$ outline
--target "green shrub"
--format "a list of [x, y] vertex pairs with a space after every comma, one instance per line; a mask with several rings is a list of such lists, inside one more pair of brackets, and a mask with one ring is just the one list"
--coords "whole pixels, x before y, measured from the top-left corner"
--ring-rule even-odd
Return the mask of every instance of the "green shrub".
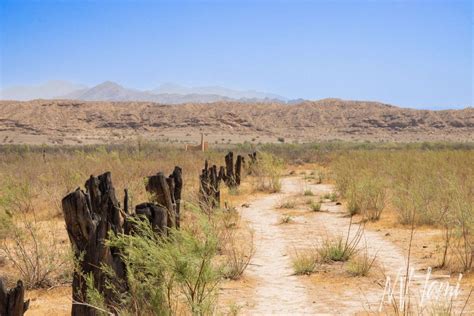
[[291, 200], [287, 200], [289, 201], [286, 201], [282, 203], [278, 206], [278, 208], [283, 209], [294, 209], [296, 205], [296, 202]]
[[329, 196], [329, 200], [332, 202], [336, 202], [337, 200], [337, 194], [333, 192], [333, 194], [332, 192]]
[[346, 248], [342, 237], [334, 240], [325, 240], [322, 245], [322, 246], [317, 249], [320, 258], [322, 262], [341, 261], [347, 261], [351, 257], [351, 253]]
[[314, 251], [307, 251], [303, 252], [296, 252], [292, 259], [291, 258], [293, 270], [295, 275], [308, 275], [314, 272], [315, 269], [317, 265], [317, 257]]
[[353, 226], [351, 217], [346, 237], [340, 236], [336, 238], [324, 238], [320, 246], [316, 249], [322, 262], [341, 261], [346, 261], [353, 257], [358, 251], [357, 247], [363, 235], [364, 227], [359, 225], [356, 232], [351, 236], [351, 231]]
[[221, 277], [221, 272], [213, 263], [213, 259], [217, 252], [217, 238], [210, 225], [203, 217], [199, 217], [195, 227], [182, 228], [181, 230], [171, 230], [169, 236], [165, 238], [155, 235], [147, 221], [136, 220], [135, 223], [138, 227], [139, 235], [123, 235], [111, 236], [108, 245], [119, 249], [123, 254], [123, 259], [126, 266], [129, 291], [124, 296], [117, 309], [123, 314], [161, 315], [166, 314], [176, 314], [178, 306], [185, 306], [189, 313], [200, 315], [212, 314], [215, 308], [218, 287]]
[[310, 209], [315, 212], [319, 212], [321, 209], [321, 203], [312, 201], [310, 205]]
[[272, 155], [263, 152], [259, 154], [257, 162], [251, 165], [252, 169], [250, 173], [254, 176], [254, 180], [253, 185], [255, 190], [260, 191], [274, 193], [281, 191], [281, 178], [283, 170], [284, 164], [283, 160]]
[[367, 276], [374, 265], [376, 257], [377, 256], [370, 257], [367, 251], [364, 254], [355, 256], [348, 261], [347, 266], [347, 270], [351, 275], [356, 276]]

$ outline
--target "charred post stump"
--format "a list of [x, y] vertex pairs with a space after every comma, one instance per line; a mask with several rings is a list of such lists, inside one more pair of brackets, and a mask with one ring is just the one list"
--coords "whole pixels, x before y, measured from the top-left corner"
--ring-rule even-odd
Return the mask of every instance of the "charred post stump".
[[[105, 242], [109, 234], [131, 234], [135, 232], [133, 222], [129, 218], [141, 215], [148, 219], [154, 231], [163, 235], [174, 225], [175, 221], [179, 222], [179, 218], [176, 214], [176, 205], [181, 200], [182, 180], [182, 168], [176, 167], [171, 176], [166, 179], [162, 172], [150, 177], [146, 189], [154, 195], [155, 203], [143, 203], [136, 206], [135, 214], [130, 214], [129, 210], [128, 191], [124, 189], [124, 211], [121, 210], [112, 183], [110, 171], [96, 177], [91, 176], [85, 183], [86, 193], [79, 188], [62, 199], [62, 208], [70, 241], [72, 245], [76, 259], [79, 263], [79, 269], [74, 272], [72, 285], [73, 291], [72, 295], [73, 299], [72, 316], [94, 316], [98, 314], [97, 310], [87, 304], [87, 290], [86, 277], [92, 275], [94, 282], [94, 287], [103, 295], [106, 305], [110, 308], [119, 303], [121, 294], [128, 290], [126, 278], [126, 268], [118, 249], [107, 246]], [[104, 272], [104, 265], [113, 276]]]
[[[111, 305], [118, 301], [117, 293], [106, 286], [107, 283], [113, 284], [119, 291], [126, 291], [125, 272], [125, 266], [117, 250], [104, 245], [109, 231], [122, 234], [124, 218], [119, 206], [112, 183], [110, 171], [96, 177], [91, 176], [85, 185], [87, 192], [78, 189], [63, 198], [62, 205], [67, 231], [74, 251], [75, 257], [79, 262], [80, 270], [74, 272], [72, 285], [73, 291], [73, 297], [72, 316], [81, 315], [92, 316], [98, 314], [95, 309], [80, 303], [85, 303], [87, 296], [87, 287], [85, 279], [86, 275], [92, 275], [94, 279], [94, 287], [104, 295], [105, 303]], [[104, 264], [113, 270], [115, 276], [112, 280], [100, 269]]]
[[176, 218], [175, 220], [176, 228], [180, 229], [180, 214], [181, 196], [183, 184], [182, 173], [182, 168], [175, 166], [175, 167], [172, 174], [171, 174], [169, 178], [172, 178], [174, 183], [174, 192], [173, 190], [176, 208], [175, 211]]
[[205, 162], [205, 166], [200, 176], [200, 199], [202, 207], [211, 209], [215, 208], [220, 207], [220, 182], [223, 178], [224, 174], [223, 168], [222, 166], [218, 174], [216, 164], [209, 168], [207, 160]]
[[233, 152], [229, 152], [225, 157], [225, 166], [226, 174], [225, 181], [226, 185], [230, 188], [235, 187], [235, 182], [234, 169], [233, 156]]
[[[153, 202], [157, 203], [159, 206], [164, 207], [167, 211], [167, 227], [170, 228], [174, 227], [179, 228], [179, 206], [181, 197], [182, 185], [182, 169], [176, 166], [173, 172], [167, 179], [162, 172], [160, 172], [153, 176], [148, 177], [148, 182], [146, 188], [147, 191], [153, 194]], [[178, 199], [175, 197], [178, 196]]]
[[[167, 232], [168, 226], [168, 213], [167, 209], [158, 205], [151, 203], [143, 203], [136, 206], [135, 211], [136, 215], [140, 217], [141, 216], [146, 218], [149, 222], [154, 232], [164, 236]], [[127, 225], [125, 234], [131, 234], [135, 233], [133, 225]]]
[[238, 155], [236, 160], [235, 169], [235, 184], [236, 186], [240, 186], [241, 182], [241, 174], [242, 166], [244, 162], [244, 158], [240, 155]]
[[240, 186], [241, 180], [241, 174], [242, 166], [244, 162], [244, 158], [240, 155], [238, 155], [234, 166], [233, 156], [233, 152], [229, 152], [225, 157], [225, 168], [221, 167], [219, 174], [230, 189]]
[[21, 280], [18, 281], [16, 287], [7, 290], [3, 283], [0, 279], [0, 316], [22, 316], [27, 310], [29, 306], [29, 300], [24, 302], [25, 289]]

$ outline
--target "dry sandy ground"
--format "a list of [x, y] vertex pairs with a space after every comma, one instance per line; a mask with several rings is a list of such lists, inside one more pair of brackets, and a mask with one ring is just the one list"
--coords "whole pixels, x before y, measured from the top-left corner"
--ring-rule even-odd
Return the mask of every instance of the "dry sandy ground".
[[294, 105], [263, 103], [250, 103], [222, 102], [202, 104], [165, 105], [147, 102], [93, 102], [66, 100], [37, 100], [25, 102], [13, 101], [0, 101], [0, 144], [68, 144], [123, 143], [140, 137], [165, 142], [198, 143], [201, 132], [206, 134], [206, 139], [210, 144], [235, 143], [246, 141], [260, 143], [284, 141], [289, 142], [306, 142], [337, 139], [346, 140], [393, 141], [454, 141], [459, 142], [474, 141], [474, 109], [433, 111], [406, 109], [376, 102], [325, 99], [317, 101], [308, 101]]

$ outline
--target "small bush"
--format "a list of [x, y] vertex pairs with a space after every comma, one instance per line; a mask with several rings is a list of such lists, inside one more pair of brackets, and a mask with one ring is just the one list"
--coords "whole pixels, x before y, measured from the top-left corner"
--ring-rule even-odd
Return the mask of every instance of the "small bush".
[[252, 164], [250, 168], [249, 174], [254, 175], [254, 179], [253, 186], [256, 191], [260, 191], [274, 193], [281, 191], [281, 177], [283, 170], [284, 165], [283, 160], [272, 155], [265, 153], [260, 153], [259, 158], [256, 163]]
[[280, 219], [279, 223], [282, 224], [287, 224], [293, 222], [293, 220], [291, 216], [289, 215], [283, 215]]
[[254, 243], [252, 234], [251, 238], [244, 243], [239, 243], [236, 239], [234, 235], [227, 244], [223, 252], [225, 258], [225, 262], [222, 271], [224, 277], [229, 279], [236, 280], [240, 278], [249, 264], [255, 252]]
[[63, 249], [53, 227], [43, 227], [38, 223], [25, 221], [20, 225], [11, 222], [10, 236], [2, 241], [0, 245], [0, 249], [4, 252], [6, 257], [11, 263], [25, 284], [27, 288], [38, 288], [50, 286], [63, 282], [66, 277], [71, 273], [71, 266], [70, 253]]
[[354, 198], [349, 198], [347, 206], [348, 211], [351, 216], [355, 215], [360, 213], [360, 207], [356, 199]]
[[314, 272], [315, 269], [317, 265], [317, 257], [315, 252], [313, 251], [307, 251], [303, 252], [296, 252], [294, 256], [292, 258], [292, 264], [293, 270], [295, 275], [308, 275]]
[[34, 201], [35, 193], [34, 195], [33, 189], [29, 181], [25, 181], [19, 182], [8, 177], [3, 180], [4, 181], [3, 185], [0, 189], [1, 194], [0, 197], [0, 208], [3, 210], [12, 214], [17, 213], [27, 213], [33, 211]]
[[326, 238], [323, 240], [321, 246], [316, 249], [322, 262], [341, 261], [346, 261], [353, 257], [358, 251], [357, 247], [363, 235], [364, 226], [358, 226], [358, 228], [354, 235], [351, 238], [352, 221], [352, 217], [349, 225], [347, 235], [345, 238], [342, 236], [334, 239]]
[[317, 249], [320, 258], [322, 262], [341, 261], [347, 261], [351, 256], [351, 252], [347, 251], [343, 241], [342, 237], [335, 240], [325, 240], [322, 245], [322, 246]]
[[0, 211], [0, 239], [4, 239], [6, 237], [11, 236], [13, 228], [13, 221], [11, 215], [5, 212]]
[[312, 201], [310, 205], [310, 209], [314, 212], [319, 212], [321, 209], [321, 203]]
[[183, 227], [179, 230], [171, 230], [168, 237], [164, 238], [155, 234], [147, 221], [135, 220], [134, 224], [137, 225], [139, 234], [111, 236], [107, 244], [117, 249], [123, 253], [123, 258], [127, 271], [128, 291], [124, 293], [119, 306], [114, 306], [118, 314], [137, 315], [148, 315], [189, 314], [206, 315], [214, 313], [218, 286], [221, 279], [221, 271], [212, 263], [217, 251], [217, 237], [206, 217], [195, 214], [196, 220], [188, 227]]
[[289, 200], [287, 201], [286, 201], [282, 203], [278, 206], [278, 208], [283, 209], [294, 209], [296, 205], [296, 202], [294, 201]]
[[347, 270], [351, 275], [356, 276], [367, 276], [370, 271], [374, 265], [376, 258], [376, 256], [370, 257], [367, 251], [364, 254], [356, 256], [350, 259], [347, 265]]
[[303, 194], [305, 195], [303, 196], [314, 196], [314, 194], [311, 190], [307, 189], [306, 189]]

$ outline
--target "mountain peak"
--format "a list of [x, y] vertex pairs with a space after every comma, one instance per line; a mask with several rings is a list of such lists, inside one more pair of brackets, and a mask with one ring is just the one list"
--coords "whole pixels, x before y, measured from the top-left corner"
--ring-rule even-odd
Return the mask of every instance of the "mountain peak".
[[124, 88], [124, 87], [117, 83], [112, 81], [105, 81], [93, 87], [94, 88]]
[[32, 86], [18, 87], [12, 90], [5, 90], [1, 91], [1, 95], [2, 99], [20, 100], [29, 100], [38, 98], [49, 99], [72, 99], [90, 101], [148, 101], [169, 104], [196, 103], [207, 103], [219, 101], [240, 101], [247, 102], [251, 101], [276, 102], [286, 101], [286, 99], [278, 95], [252, 90], [235, 90], [218, 86], [188, 87], [173, 83], [164, 83], [156, 89], [149, 91], [144, 91], [128, 88], [113, 81], [107, 80], [89, 88], [81, 85], [74, 85], [65, 81], [56, 80], [37, 86]]

